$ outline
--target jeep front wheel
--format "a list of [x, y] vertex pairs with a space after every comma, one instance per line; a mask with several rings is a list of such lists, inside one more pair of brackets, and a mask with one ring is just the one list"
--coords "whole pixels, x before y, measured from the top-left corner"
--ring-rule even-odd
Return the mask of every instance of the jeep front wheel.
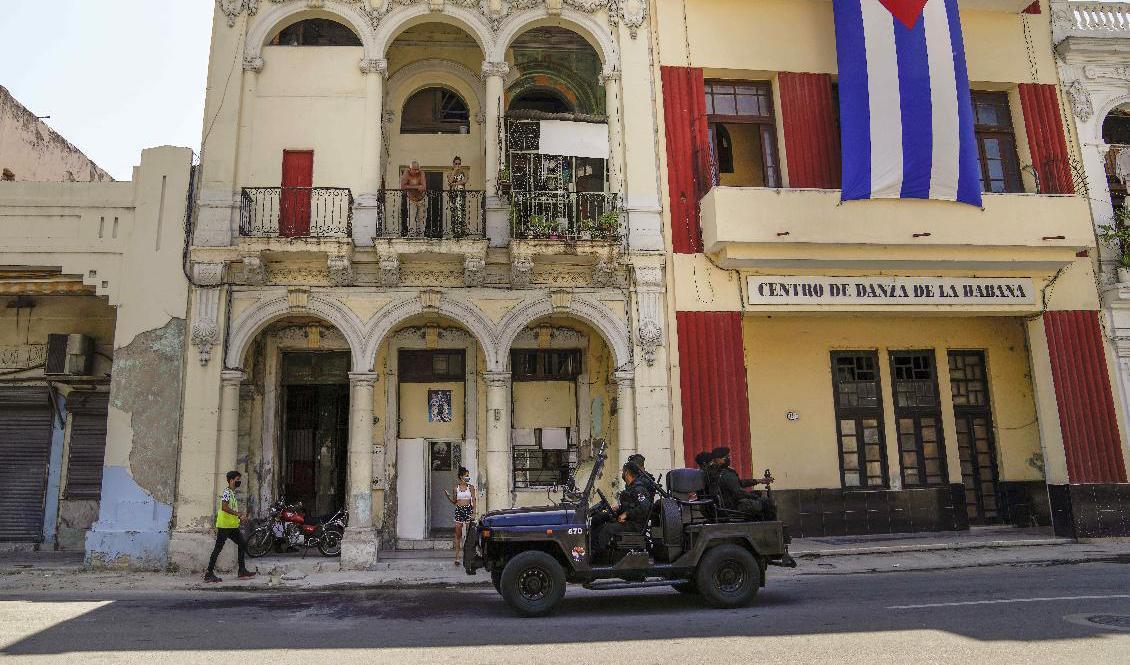
[[734, 608], [748, 605], [754, 598], [760, 587], [760, 570], [756, 558], [747, 550], [737, 545], [725, 544], [710, 549], [701, 559], [695, 578], [697, 588], [711, 606], [722, 608]]
[[500, 592], [505, 600], [517, 614], [526, 617], [544, 616], [552, 612], [563, 598], [566, 584], [565, 574], [560, 563], [549, 554], [538, 551], [526, 551], [515, 556], [507, 563], [502, 572], [500, 583]]

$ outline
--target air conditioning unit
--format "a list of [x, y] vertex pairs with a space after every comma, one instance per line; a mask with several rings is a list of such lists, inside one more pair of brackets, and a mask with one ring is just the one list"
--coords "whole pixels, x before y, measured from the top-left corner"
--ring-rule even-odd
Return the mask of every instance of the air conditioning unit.
[[49, 334], [48, 338], [45, 374], [49, 376], [89, 376], [93, 368], [93, 356], [94, 346], [92, 338], [79, 334]]

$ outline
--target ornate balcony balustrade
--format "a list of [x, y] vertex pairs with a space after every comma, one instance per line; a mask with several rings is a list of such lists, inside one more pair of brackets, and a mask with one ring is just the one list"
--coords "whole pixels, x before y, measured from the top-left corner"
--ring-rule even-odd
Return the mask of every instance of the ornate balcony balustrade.
[[257, 187], [242, 189], [240, 236], [247, 237], [319, 238], [352, 237], [353, 194], [349, 188]]
[[619, 195], [613, 193], [597, 192], [544, 191], [515, 191], [510, 194], [512, 239], [580, 240], [617, 241], [623, 236]]
[[1069, 37], [1116, 37], [1125, 38], [1130, 37], [1130, 4], [1119, 2], [1090, 2], [1060, 1], [1053, 3], [1053, 26], [1056, 33], [1057, 41]]
[[377, 232], [379, 236], [389, 238], [424, 239], [446, 239], [479, 238], [484, 235], [485, 205], [485, 192], [480, 190], [431, 190], [421, 193], [395, 189], [386, 189], [378, 193]]

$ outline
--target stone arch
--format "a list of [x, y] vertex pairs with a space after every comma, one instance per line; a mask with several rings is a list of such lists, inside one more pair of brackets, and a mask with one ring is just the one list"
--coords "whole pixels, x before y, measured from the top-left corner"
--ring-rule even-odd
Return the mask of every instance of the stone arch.
[[[439, 58], [431, 58], [416, 61], [401, 68], [389, 78], [386, 84], [386, 95], [388, 99], [398, 99], [402, 102], [420, 90], [436, 85], [446, 85], [450, 87], [467, 101], [473, 101], [475, 105], [472, 114], [485, 112], [485, 92], [478, 76], [461, 64], [450, 60]], [[438, 73], [446, 76], [430, 79], [408, 87], [414, 79]], [[450, 84], [451, 80], [458, 81], [458, 86]], [[400, 109], [393, 109], [399, 114]]]
[[482, 350], [488, 368], [493, 367], [497, 364], [498, 349], [492, 321], [483, 312], [472, 304], [456, 300], [452, 300], [440, 295], [436, 304], [427, 307], [422, 297], [414, 295], [388, 305], [373, 315], [365, 328], [364, 337], [366, 341], [362, 357], [365, 364], [365, 369], [357, 371], [371, 371], [376, 362], [377, 356], [381, 346], [392, 331], [412, 317], [428, 313], [439, 314], [466, 328], [478, 342]]
[[374, 37], [368, 18], [350, 5], [339, 3], [333, 5], [312, 10], [303, 5], [277, 4], [268, 10], [259, 12], [250, 25], [245, 42], [245, 57], [249, 59], [262, 57], [262, 50], [271, 35], [286, 25], [308, 18], [325, 18], [339, 22], [351, 28], [361, 40], [365, 60], [380, 57], [374, 47]]
[[506, 53], [513, 41], [523, 33], [533, 28], [550, 26], [564, 28], [574, 32], [589, 42], [599, 57], [606, 71], [620, 69], [618, 48], [612, 36], [611, 29], [601, 23], [592, 15], [570, 8], [563, 8], [559, 16], [550, 14], [545, 6], [515, 13], [501, 24], [489, 61], [501, 62], [506, 60]]
[[529, 300], [519, 305], [506, 314], [501, 323], [498, 339], [498, 365], [491, 369], [505, 372], [510, 349], [518, 335], [533, 322], [541, 318], [552, 315], [572, 316], [585, 322], [597, 330], [613, 353], [616, 367], [623, 369], [630, 368], [632, 361], [632, 345], [627, 321], [618, 320], [609, 309], [600, 303], [587, 298], [573, 295], [566, 304], [555, 306], [550, 296]]
[[484, 56], [493, 50], [494, 40], [489, 23], [480, 13], [467, 8], [454, 6], [449, 3], [442, 12], [432, 12], [428, 4], [418, 4], [399, 7], [383, 18], [373, 38], [374, 57], [385, 58], [389, 48], [398, 36], [404, 31], [414, 26], [426, 23], [444, 23], [459, 28], [468, 34], [479, 46]]
[[350, 348], [353, 371], [368, 371], [362, 368], [364, 343], [362, 332], [363, 326], [359, 318], [346, 306], [338, 300], [321, 293], [309, 293], [305, 306], [292, 306], [288, 294], [284, 293], [265, 300], [259, 301], [230, 324], [230, 332], [225, 355], [225, 367], [232, 367], [241, 364], [253, 340], [271, 323], [290, 316], [301, 315], [313, 316], [322, 319], [337, 328], [345, 338]]

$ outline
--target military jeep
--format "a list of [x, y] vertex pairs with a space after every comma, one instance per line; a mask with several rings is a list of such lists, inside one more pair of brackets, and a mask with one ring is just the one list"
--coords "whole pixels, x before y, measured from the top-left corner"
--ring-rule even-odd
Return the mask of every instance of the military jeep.
[[730, 608], [748, 605], [765, 582], [767, 565], [796, 566], [788, 551], [789, 538], [786, 525], [779, 521], [753, 521], [718, 506], [713, 498], [699, 498], [704, 489], [703, 473], [697, 469], [675, 469], [667, 474], [665, 489], [660, 486], [646, 526], [641, 532], [614, 535], [610, 552], [596, 559], [592, 551], [593, 517], [610, 508], [609, 501], [598, 488], [599, 502], [589, 504], [606, 459], [602, 448], [596, 453], [594, 467], [582, 491], [571, 481], [557, 505], [489, 512], [467, 532], [462, 565], [470, 576], [485, 567], [496, 590], [518, 615], [530, 617], [550, 614], [564, 597], [566, 584], [581, 584], [589, 590], [611, 590], [669, 586], [680, 593], [699, 594], [713, 607]]

